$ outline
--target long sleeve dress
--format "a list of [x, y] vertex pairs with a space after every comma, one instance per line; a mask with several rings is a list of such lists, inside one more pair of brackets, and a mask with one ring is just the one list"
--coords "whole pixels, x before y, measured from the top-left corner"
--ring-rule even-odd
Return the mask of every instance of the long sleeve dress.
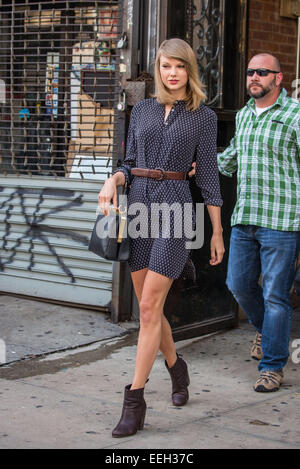
[[[169, 171], [187, 172], [196, 160], [196, 183], [200, 187], [205, 205], [222, 206], [222, 200], [220, 191], [216, 144], [217, 128], [217, 116], [211, 109], [203, 105], [194, 111], [187, 111], [185, 101], [176, 101], [165, 122], [165, 106], [158, 103], [155, 97], [138, 102], [132, 109], [126, 147], [126, 156], [121, 166], [115, 171], [122, 171], [130, 188], [128, 200], [130, 247], [129, 265], [132, 272], [146, 268], [172, 279], [180, 278], [189, 256], [186, 242], [190, 241], [185, 234], [185, 230], [182, 226], [182, 236], [178, 235], [178, 217], [184, 217], [185, 204], [192, 204], [189, 182], [185, 180], [159, 180], [132, 176], [130, 171], [133, 167], [153, 169], [160, 168]], [[162, 205], [171, 208], [169, 219], [157, 214]], [[130, 234], [130, 222], [134, 223], [135, 235]], [[195, 219], [195, 214], [193, 214], [193, 224]], [[143, 209], [137, 210], [142, 205]]]

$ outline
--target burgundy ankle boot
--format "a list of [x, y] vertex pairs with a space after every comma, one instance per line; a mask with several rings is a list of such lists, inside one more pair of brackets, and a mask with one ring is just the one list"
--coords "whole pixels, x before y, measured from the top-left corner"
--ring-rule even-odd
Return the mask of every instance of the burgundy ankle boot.
[[130, 390], [131, 384], [125, 387], [123, 408], [121, 418], [118, 424], [112, 433], [112, 437], [119, 438], [134, 435], [138, 430], [142, 430], [144, 425], [144, 421], [146, 412], [146, 403], [144, 399], [144, 388], [138, 389]]
[[177, 354], [177, 360], [175, 364], [170, 368], [168, 366], [166, 360], [165, 363], [166, 367], [171, 377], [172, 383], [172, 401], [174, 406], [184, 406], [187, 402], [189, 398], [188, 385], [189, 387], [190, 381], [186, 362]]

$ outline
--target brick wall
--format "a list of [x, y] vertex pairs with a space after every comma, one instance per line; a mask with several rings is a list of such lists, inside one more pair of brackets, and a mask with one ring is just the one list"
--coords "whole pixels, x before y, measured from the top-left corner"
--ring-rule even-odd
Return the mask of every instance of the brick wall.
[[280, 61], [284, 75], [283, 86], [287, 89], [289, 94], [293, 91], [292, 86], [292, 82], [295, 78], [296, 74], [297, 27], [297, 19], [280, 17], [280, 0], [249, 0], [249, 19], [248, 42], [248, 57], [250, 59], [254, 55], [261, 52], [268, 52], [276, 56]]

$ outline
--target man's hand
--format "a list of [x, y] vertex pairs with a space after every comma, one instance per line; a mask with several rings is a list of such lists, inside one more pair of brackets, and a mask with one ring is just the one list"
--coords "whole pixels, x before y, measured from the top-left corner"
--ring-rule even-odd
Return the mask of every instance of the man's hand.
[[196, 162], [193, 162], [192, 164], [192, 168], [188, 174], [189, 178], [193, 177], [195, 175], [196, 169]]

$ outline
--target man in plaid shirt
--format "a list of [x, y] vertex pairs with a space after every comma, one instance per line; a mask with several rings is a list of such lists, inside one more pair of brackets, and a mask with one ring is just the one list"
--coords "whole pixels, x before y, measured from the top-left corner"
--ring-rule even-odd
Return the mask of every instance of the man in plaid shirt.
[[[283, 379], [283, 369], [289, 357], [289, 342], [293, 311], [290, 299], [290, 291], [293, 281], [296, 257], [300, 248], [300, 107], [299, 102], [288, 97], [285, 89], [280, 89], [283, 77], [278, 59], [269, 54], [260, 54], [252, 57], [247, 70], [247, 89], [251, 98], [245, 107], [237, 113], [235, 135], [227, 149], [219, 155], [219, 171], [228, 177], [237, 171], [237, 200], [232, 217], [232, 230], [228, 266], [227, 285], [255, 328], [256, 336], [251, 351], [251, 357], [260, 360], [258, 368], [260, 375], [254, 386], [257, 392], [268, 392], [278, 390]], [[258, 283], [261, 274], [262, 284]]]

